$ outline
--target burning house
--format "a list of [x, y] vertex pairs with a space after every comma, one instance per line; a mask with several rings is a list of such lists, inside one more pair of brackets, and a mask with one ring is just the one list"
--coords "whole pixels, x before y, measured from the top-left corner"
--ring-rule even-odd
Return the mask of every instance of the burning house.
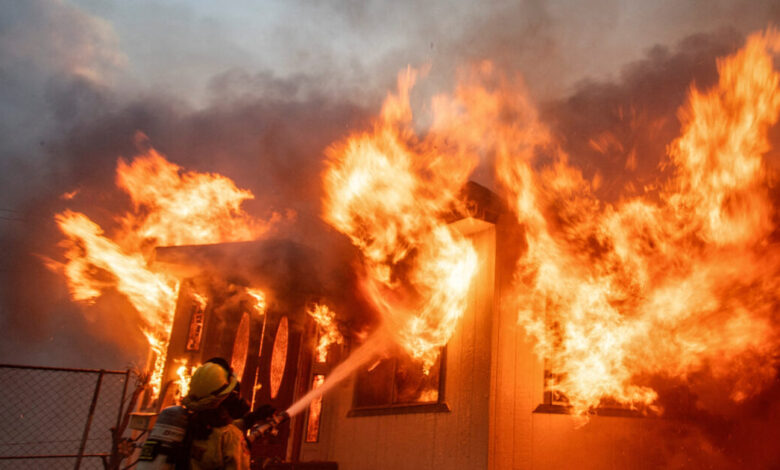
[[[588, 418], [573, 416], [570, 402], [555, 388], [549, 359], [538, 357], [524, 329], [518, 325], [511, 299], [500, 295], [511, 288], [519, 252], [516, 242], [523, 232], [504, 202], [484, 187], [468, 182], [462, 194], [469, 213], [445, 215], [448, 225], [470, 241], [480, 261], [467, 295], [466, 306], [451, 337], [427, 372], [404, 352], [386, 344], [353, 367], [349, 376], [309, 403], [277, 436], [254, 443], [254, 461], [335, 462], [340, 469], [447, 468], [657, 468], [665, 459], [656, 446], [658, 435], [691, 433], [683, 419], [668, 419], [610, 402], [596, 408]], [[318, 299], [338, 297], [319, 283], [330, 268], [307, 262], [317, 255], [310, 248], [288, 241], [272, 240], [195, 246], [157, 248], [155, 265], [182, 278], [166, 361], [164, 403], [175, 403], [184, 371], [214, 355], [227, 358], [241, 379], [243, 396], [252, 397], [253, 407], [266, 403], [285, 410], [322, 384], [338, 363], [360, 348], [360, 341], [382, 341], [369, 336], [345, 338], [327, 326], [328, 317], [318, 317], [312, 304]]]
[[[495, 224], [501, 212], [501, 204], [493, 192], [469, 182], [463, 193], [470, 215], [453, 213], [446, 216], [450, 226], [473, 242], [482, 261], [464, 321], [476, 330], [457, 334], [426, 372], [418, 363], [378, 338], [343, 337], [335, 322], [336, 313], [319, 300], [340, 299], [339, 305], [345, 304], [344, 293], [330, 292], [321, 281], [326, 276], [349, 279], [340, 266], [313, 265], [309, 260], [321, 258], [311, 248], [285, 240], [270, 240], [209, 245], [162, 247], [155, 249], [154, 268], [182, 279], [165, 360], [159, 401], [152, 404], [157, 408], [176, 403], [185, 390], [191, 369], [213, 356], [228, 358], [242, 385], [242, 396], [250, 397], [253, 407], [268, 403], [282, 411], [322, 384], [333, 368], [363, 341], [380, 343], [389, 350], [376, 350], [362, 364], [356, 375], [339, 384], [324, 397], [317, 397], [275, 437], [257, 442], [252, 448], [256, 460], [338, 462], [341, 468], [350, 468], [352, 456], [369, 455], [352, 447], [360, 441], [350, 437], [353, 431], [374, 444], [382, 440], [367, 433], [363, 426], [373, 429], [377, 418], [386, 420], [401, 414], [413, 414], [420, 418], [442, 414], [453, 430], [456, 423], [468, 423], [463, 429], [488, 429], [490, 339], [493, 313], [496, 245]], [[470, 457], [456, 456], [464, 468], [474, 468], [485, 458], [487, 440], [475, 435]], [[408, 430], [382, 424], [388, 433], [401, 435]], [[359, 291], [359, 285], [341, 285], [345, 291]], [[420, 438], [408, 442], [421, 444]]]
[[[163, 372], [164, 387], [159, 406], [176, 403], [186, 391], [191, 371], [211, 357], [222, 357], [227, 359], [240, 382], [242, 396], [247, 397], [253, 407], [268, 403], [280, 410], [288, 408], [309, 380], [312, 319], [308, 313], [317, 300], [328, 296], [320, 280], [322, 266], [309, 262], [318, 257], [312, 249], [290, 241], [273, 239], [263, 241], [157, 248], [155, 255], [155, 266], [182, 279]], [[300, 427], [294, 423], [292, 430], [288, 427], [271, 442], [256, 445], [257, 451], [266, 458], [285, 459], [288, 455], [287, 443], [299, 439]]]
[[[66, 211], [56, 218], [67, 238], [65, 272], [75, 300], [93, 300], [108, 283], [126, 295], [140, 313], [151, 348], [152, 398], [159, 407], [177, 401], [193, 368], [211, 356], [226, 357], [241, 380], [242, 393], [256, 406], [269, 403], [293, 417], [277, 436], [255, 442], [255, 461], [334, 462], [342, 469], [713, 468], [772, 462], [773, 454], [757, 452], [748, 461], [728, 454], [746, 444], [725, 444], [739, 428], [732, 425], [723, 436], [700, 424], [714, 407], [756, 407], [777, 384], [777, 316], [780, 266], [776, 206], [778, 169], [767, 162], [769, 131], [780, 115], [780, 79], [772, 60], [780, 49], [780, 35], [770, 31], [750, 37], [743, 49], [719, 61], [720, 81], [707, 90], [693, 89], [680, 110], [680, 135], [670, 142], [658, 180], [641, 188], [627, 184], [622, 197], [609, 202], [596, 196], [602, 176], [585, 177], [543, 124], [522, 85], [504, 78], [488, 61], [475, 65], [452, 94], [433, 99], [431, 125], [424, 134], [417, 131], [409, 98], [418, 74], [410, 68], [399, 75], [397, 92], [389, 95], [372, 125], [331, 145], [324, 154], [322, 220], [352, 243], [356, 259], [327, 261], [313, 246], [267, 235], [281, 215], [264, 222], [249, 216], [238, 206], [251, 195], [220, 175], [184, 172], [151, 149], [129, 164], [120, 160], [117, 181], [133, 201], [135, 211], [121, 219], [119, 234], [110, 238], [84, 215]], [[495, 169], [494, 191], [469, 181], [474, 169], [485, 162]], [[592, 139], [593, 148], [607, 148], [610, 135]], [[749, 429], [775, 429], [760, 420]], [[624, 165], [636, 168], [635, 154]]]

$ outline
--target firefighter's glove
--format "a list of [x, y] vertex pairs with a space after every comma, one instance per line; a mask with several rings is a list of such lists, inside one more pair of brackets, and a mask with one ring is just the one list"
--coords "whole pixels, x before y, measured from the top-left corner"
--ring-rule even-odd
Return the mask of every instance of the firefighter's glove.
[[247, 428], [250, 428], [259, 422], [264, 421], [271, 417], [277, 411], [274, 407], [266, 404], [261, 406], [257, 409], [249, 413], [247, 413], [243, 419], [245, 423]]

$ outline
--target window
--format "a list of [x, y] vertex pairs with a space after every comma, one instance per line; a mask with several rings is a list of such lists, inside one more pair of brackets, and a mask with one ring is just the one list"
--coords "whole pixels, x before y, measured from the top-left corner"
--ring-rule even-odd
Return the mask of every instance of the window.
[[[305, 440], [306, 443], [315, 443], [319, 441], [319, 434], [322, 411], [322, 396], [319, 396], [311, 402], [308, 412], [308, 416]], [[317, 374], [313, 376], [311, 390], [315, 389], [324, 383], [325, 376], [321, 374]]]
[[273, 346], [271, 358], [270, 373], [270, 395], [271, 399], [275, 399], [279, 392], [284, 375], [287, 360], [288, 346], [288, 320], [285, 315], [281, 320], [278, 327]]
[[250, 336], [250, 318], [248, 313], [244, 312], [238, 327], [236, 334], [231, 357], [231, 367], [238, 380], [243, 380], [243, 376], [246, 363]]
[[429, 372], [425, 374], [420, 364], [401, 352], [394, 357], [381, 360], [362, 369], [357, 374], [353, 407], [350, 416], [441, 411], [449, 411], [444, 401], [444, 379], [442, 371], [447, 357], [444, 349]]
[[[566, 380], [566, 375], [561, 372], [561, 367], [556, 365], [556, 358], [548, 357], [544, 362], [543, 401], [533, 412], [540, 413], [567, 414], [572, 410], [568, 397], [560, 390], [558, 384]], [[606, 397], [592, 413], [601, 416], [639, 417], [645, 413]], [[553, 350], [560, 350], [562, 346], [562, 335], [558, 322], [548, 323], [547, 332], [552, 339]]]

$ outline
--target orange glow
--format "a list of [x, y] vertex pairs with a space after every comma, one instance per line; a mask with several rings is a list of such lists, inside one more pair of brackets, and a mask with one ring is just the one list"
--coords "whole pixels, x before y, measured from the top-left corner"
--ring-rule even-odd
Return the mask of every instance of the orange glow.
[[435, 122], [424, 138], [417, 137], [413, 129], [409, 93], [416, 79], [416, 72], [409, 69], [398, 78], [398, 94], [388, 96], [371, 132], [355, 134], [329, 148], [327, 167], [324, 177], [324, 219], [347, 236], [362, 251], [366, 271], [364, 282], [366, 291], [383, 318], [385, 328], [427, 371], [435, 361], [441, 347], [447, 343], [464, 311], [467, 292], [477, 266], [477, 258], [471, 243], [443, 221], [443, 214], [459, 206], [458, 194], [478, 160], [475, 153], [460, 152], [449, 143], [452, 132], [466, 131], [455, 118], [457, 111], [434, 99]]
[[[775, 377], [775, 365], [770, 358], [778, 346], [770, 324], [779, 293], [780, 251], [770, 241], [775, 209], [768, 195], [770, 181], [763, 156], [769, 149], [768, 130], [778, 119], [780, 95], [771, 53], [779, 51], [780, 39], [775, 31], [751, 36], [743, 50], [717, 62], [721, 80], [709, 92], [692, 88], [686, 105], [680, 109], [682, 135], [668, 146], [673, 175], [661, 189], [608, 205], [594, 197], [597, 181], [587, 181], [568, 161], [540, 122], [522, 90], [506, 84], [474, 104], [474, 113], [489, 118], [474, 121], [497, 154], [497, 173], [524, 228], [527, 247], [518, 264], [514, 299], [519, 311], [519, 322], [536, 342], [538, 355], [548, 360], [555, 377], [548, 385], [552, 390], [565, 394], [575, 413], [586, 413], [608, 398], [630, 406], [652, 406], [658, 393], [640, 380], [643, 375], [656, 374], [683, 378], [705, 368], [728, 385], [727, 394], [736, 402], [756, 393]], [[522, 118], [506, 124], [499, 114], [484, 113], [490, 107], [506, 110]], [[552, 163], [541, 165], [536, 159], [540, 153], [554, 156]]]
[[318, 326], [318, 343], [316, 347], [316, 358], [317, 362], [327, 362], [328, 348], [333, 344], [343, 344], [344, 339], [339, 331], [335, 322], [335, 318], [336, 314], [325, 305], [319, 304], [315, 304], [308, 309], [308, 313], [316, 322]]
[[285, 316], [281, 318], [276, 334], [272, 350], [270, 369], [270, 395], [273, 400], [278, 394], [283, 380], [287, 362], [288, 348], [288, 318]]
[[208, 303], [208, 298], [193, 291], [190, 293], [194, 304], [191, 313], [186, 350], [191, 351], [196, 351], [200, 349], [202, 339], [203, 329], [205, 321], [205, 317], [206, 307]]
[[188, 394], [191, 377], [199, 365], [194, 365], [190, 366], [187, 359], [176, 359], [173, 363], [176, 368], [176, 375], [177, 377], [176, 382], [179, 388], [179, 398], [184, 397]]
[[[322, 401], [322, 396], [319, 396], [310, 403], [305, 442], [312, 443], [319, 441], [319, 433], [321, 421]], [[311, 390], [314, 390], [323, 384], [326, 376], [318, 374], [313, 377]]]
[[266, 306], [266, 298], [265, 294], [262, 290], [254, 288], [246, 288], [247, 293], [254, 301], [253, 308], [257, 314], [261, 315], [265, 314]]
[[250, 337], [250, 315], [245, 312], [242, 316], [236, 332], [231, 358], [231, 367], [235, 375], [239, 381], [243, 380], [243, 376], [246, 364]]
[[423, 391], [417, 399], [417, 401], [422, 403], [431, 402], [437, 402], [439, 393], [438, 390], [433, 388], [430, 388]]
[[[136, 157], [129, 164], [120, 158], [117, 169], [117, 185], [130, 196], [134, 209], [120, 218], [120, 226], [110, 237], [84, 214], [67, 210], [55, 216], [58, 226], [67, 238], [61, 243], [65, 250], [66, 263], [48, 262], [48, 266], [62, 272], [66, 277], [71, 296], [76, 301], [91, 303], [106, 289], [115, 289], [125, 295], [139, 313], [142, 329], [149, 342], [152, 353], [150, 357], [151, 386], [154, 396], [159, 395], [179, 284], [179, 280], [150, 266], [149, 259], [155, 246], [250, 240], [261, 236], [275, 220], [264, 222], [248, 216], [240, 207], [243, 201], [252, 198], [251, 192], [237, 189], [231, 180], [216, 174], [185, 172], [152, 149]], [[206, 299], [193, 293], [196, 301], [205, 305]]]

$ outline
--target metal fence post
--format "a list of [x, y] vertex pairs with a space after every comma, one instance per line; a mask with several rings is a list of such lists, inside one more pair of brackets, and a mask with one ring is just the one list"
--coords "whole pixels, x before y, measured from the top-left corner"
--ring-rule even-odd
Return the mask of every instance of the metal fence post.
[[127, 369], [125, 376], [123, 387], [119, 404], [119, 408], [118, 412], [116, 428], [118, 430], [121, 424], [122, 419], [124, 410], [124, 404], [126, 396], [128, 384], [130, 376], [130, 369]]
[[93, 395], [91, 404], [90, 406], [88, 418], [86, 422], [74, 470], [79, 470], [82, 458], [84, 454], [92, 420], [97, 403], [104, 373], [104, 370], [100, 370]]

